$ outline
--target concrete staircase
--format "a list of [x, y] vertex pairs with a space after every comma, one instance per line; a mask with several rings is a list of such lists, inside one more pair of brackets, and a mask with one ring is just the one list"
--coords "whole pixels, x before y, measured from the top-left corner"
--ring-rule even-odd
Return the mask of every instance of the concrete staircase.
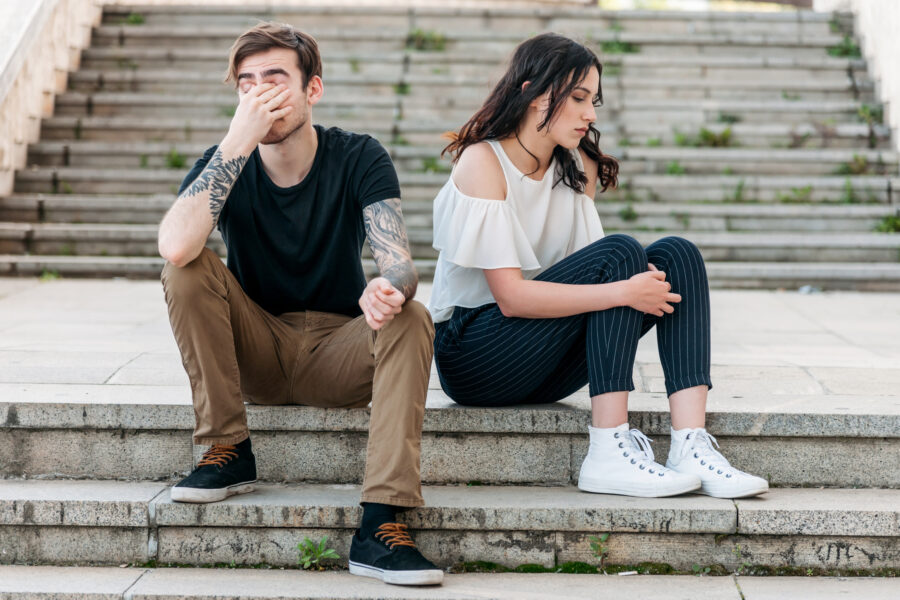
[[[873, 323], [863, 317], [885, 309], [878, 296], [773, 294], [714, 291], [712, 297], [717, 326], [713, 332], [716, 354], [708, 425], [736, 467], [766, 476], [774, 487], [765, 497], [734, 501], [693, 495], [664, 499], [644, 499], [580, 493], [574, 485], [586, 449], [590, 402], [586, 389], [555, 405], [499, 409], [471, 409], [454, 404], [442, 393], [432, 372], [424, 423], [422, 469], [427, 507], [405, 514], [423, 550], [445, 568], [483, 560], [511, 567], [532, 563], [547, 567], [574, 561], [597, 565], [590, 538], [607, 533], [608, 564], [643, 572], [691, 571], [713, 565], [717, 572], [751, 573], [849, 571], [883, 574], [900, 570], [900, 408], [896, 388], [896, 322]], [[0, 563], [48, 565], [296, 565], [298, 541], [325, 537], [344, 558], [359, 515], [359, 484], [363, 476], [368, 410], [327, 410], [296, 406], [247, 406], [261, 482], [258, 491], [209, 506], [172, 504], [166, 488], [185, 474], [203, 449], [190, 444], [193, 416], [189, 388], [170, 332], [160, 286], [152, 283], [59, 281], [35, 286], [0, 301], [0, 318], [10, 350], [0, 350]], [[629, 421], [655, 439], [654, 452], [664, 460], [668, 450], [669, 415], [652, 336], [639, 346]], [[856, 315], [857, 323], [837, 321], [845, 314]], [[16, 577], [36, 577], [21, 569]], [[421, 300], [431, 289], [423, 283]]]
[[[573, 485], [586, 448], [589, 401], [585, 390], [555, 405], [500, 409], [472, 409], [453, 404], [431, 379], [424, 424], [422, 469], [427, 507], [404, 514], [423, 550], [443, 567], [482, 569], [472, 561], [494, 562], [508, 568], [589, 568], [599, 563], [590, 538], [605, 535], [608, 571], [740, 574], [735, 577], [616, 577], [453, 574], [441, 590], [400, 590], [340, 573], [279, 572], [296, 564], [299, 541], [325, 537], [345, 560], [357, 517], [369, 412], [365, 409], [327, 410], [295, 406], [248, 406], [261, 483], [256, 492], [208, 506], [172, 504], [166, 488], [186, 473], [201, 451], [190, 443], [193, 416], [189, 388], [170, 332], [160, 285], [153, 282], [1, 279], [0, 288], [0, 480], [0, 565], [0, 594], [3, 599], [186, 598], [596, 598], [599, 589], [647, 599], [714, 598], [829, 597], [817, 578], [775, 583], [774, 595], [753, 595], [749, 574], [896, 573], [900, 567], [900, 404], [897, 393], [898, 320], [890, 318], [897, 296], [713, 291], [714, 389], [707, 424], [736, 466], [768, 477], [774, 488], [761, 498], [734, 501], [694, 495], [665, 499], [644, 499], [580, 493]], [[629, 421], [655, 439], [654, 450], [662, 460], [667, 455], [669, 418], [652, 335], [639, 346]], [[892, 598], [858, 586], [890, 587], [892, 578], [854, 578], [850, 597]], [[186, 569], [185, 565], [253, 568]], [[426, 299], [431, 286], [422, 284], [419, 299]]]
[[[712, 286], [766, 288], [811, 285], [832, 289], [900, 290], [900, 237], [898, 233], [898, 162], [862, 59], [853, 57], [852, 26], [845, 17], [811, 13], [684, 13], [582, 9], [360, 8], [108, 7], [78, 72], [71, 73], [68, 92], [57, 97], [55, 116], [44, 120], [41, 141], [30, 148], [30, 167], [18, 173], [14, 195], [0, 199], [0, 273], [157, 277], [163, 261], [156, 254], [156, 226], [187, 169], [206, 147], [221, 140], [236, 102], [233, 91], [221, 82], [228, 46], [242, 30], [259, 18], [292, 22], [317, 36], [325, 59], [326, 99], [315, 109], [316, 122], [374, 134], [389, 148], [399, 172], [414, 255], [424, 278], [432, 274], [436, 253], [431, 247], [431, 200], [448, 176], [449, 162], [438, 159], [442, 132], [457, 128], [479, 106], [515, 45], [530, 33], [551, 29], [586, 40], [602, 56], [605, 106], [598, 112], [604, 151], [621, 158], [620, 188], [599, 196], [597, 205], [606, 230], [629, 232], [645, 243], [673, 233], [694, 239], [707, 258]], [[221, 251], [221, 240], [214, 234], [210, 245]]]
[[[573, 485], [586, 448], [589, 401], [585, 392], [556, 405], [510, 410], [460, 408], [435, 389], [430, 392], [424, 427], [422, 472], [427, 506], [406, 516], [423, 550], [444, 568], [479, 559], [513, 567], [525, 563], [597, 562], [589, 538], [608, 532], [608, 550], [615, 564], [665, 563], [678, 570], [690, 571], [694, 565], [720, 565], [732, 572], [744, 566], [880, 570], [900, 568], [900, 478], [895, 467], [900, 459], [896, 398], [849, 408], [852, 398], [827, 396], [786, 404], [763, 397], [746, 397], [711, 412], [709, 422], [735, 465], [767, 476], [776, 487], [763, 498], [732, 501], [691, 495], [661, 500], [582, 494]], [[364, 410], [326, 410], [302, 407], [250, 406], [248, 412], [262, 481], [257, 492], [212, 505], [176, 504], [169, 500], [167, 486], [182, 476], [201, 450], [190, 445], [193, 412], [183, 388], [146, 388], [126, 397], [97, 385], [19, 385], [13, 400], [0, 403], [0, 419], [7, 431], [0, 445], [4, 480], [0, 486], [0, 562], [40, 564], [224, 564], [290, 566], [296, 564], [298, 540], [326, 536], [344, 558], [359, 517], [359, 483], [363, 473], [368, 413]], [[657, 455], [666, 456], [669, 421], [663, 394], [642, 393], [632, 399], [631, 423], [654, 437]]]

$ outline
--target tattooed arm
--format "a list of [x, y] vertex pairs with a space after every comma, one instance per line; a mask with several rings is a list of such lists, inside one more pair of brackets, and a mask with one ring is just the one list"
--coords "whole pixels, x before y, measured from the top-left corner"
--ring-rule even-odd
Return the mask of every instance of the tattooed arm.
[[276, 86], [267, 83], [254, 86], [242, 95], [228, 132], [202, 172], [179, 196], [160, 224], [158, 244], [161, 256], [178, 267], [185, 266], [199, 255], [218, 220], [227, 198], [250, 155], [269, 130], [273, 122], [292, 111], [292, 106], [278, 108], [289, 95], [284, 86]]
[[226, 157], [223, 151], [220, 147], [215, 152], [202, 172], [180, 195], [161, 223], [159, 234], [159, 250], [161, 255], [174, 265], [180, 267], [186, 265], [199, 255], [210, 233], [216, 224], [233, 185], [248, 160], [249, 154], [242, 154]]
[[370, 281], [360, 300], [360, 305], [370, 327], [377, 330], [401, 311], [404, 302], [413, 298], [416, 292], [418, 280], [411, 256], [399, 198], [372, 203], [363, 210], [364, 223], [370, 248], [381, 275]]
[[385, 278], [409, 300], [415, 295], [418, 280], [411, 256], [399, 198], [372, 203], [363, 210], [364, 221], [368, 240], [375, 261], [383, 278]]

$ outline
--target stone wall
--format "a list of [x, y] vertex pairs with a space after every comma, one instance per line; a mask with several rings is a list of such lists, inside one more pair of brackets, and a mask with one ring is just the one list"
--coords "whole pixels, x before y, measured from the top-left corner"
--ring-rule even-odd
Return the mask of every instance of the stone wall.
[[900, 68], [896, 65], [900, 52], [900, 0], [814, 0], [814, 9], [822, 11], [846, 11], [854, 13], [856, 34], [860, 38], [862, 52], [868, 62], [870, 71], [876, 82], [878, 96], [885, 107], [884, 122], [892, 128], [895, 147], [900, 151]]
[[27, 145], [39, 139], [41, 118], [52, 114], [55, 93], [65, 90], [68, 72], [77, 68], [81, 50], [89, 44], [91, 28], [99, 20], [100, 12], [99, 4], [94, 0], [32, 0], [28, 2], [0, 3], [0, 196], [12, 192], [14, 171], [25, 166]]

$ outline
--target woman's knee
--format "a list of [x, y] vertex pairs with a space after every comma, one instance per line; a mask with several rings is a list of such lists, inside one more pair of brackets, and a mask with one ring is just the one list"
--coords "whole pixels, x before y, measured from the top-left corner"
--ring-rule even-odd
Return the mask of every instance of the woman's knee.
[[618, 259], [616, 262], [624, 264], [631, 275], [647, 270], [648, 261], [646, 252], [642, 245], [633, 237], [623, 234], [611, 234], [600, 239], [592, 244], [599, 253], [599, 257], [608, 258], [611, 252]]
[[691, 262], [703, 262], [701, 251], [693, 242], [684, 238], [676, 236], [668, 236], [651, 244], [647, 249], [648, 256], [653, 257], [654, 255], [661, 256], [672, 259], [679, 259]]
[[671, 236], [659, 240], [647, 248], [650, 263], [654, 264], [660, 269], [667, 272], [667, 279], [673, 283], [677, 280], [682, 281], [686, 279], [692, 281], [699, 277], [701, 281], [706, 281], [706, 268], [700, 249], [692, 242], [681, 237]]

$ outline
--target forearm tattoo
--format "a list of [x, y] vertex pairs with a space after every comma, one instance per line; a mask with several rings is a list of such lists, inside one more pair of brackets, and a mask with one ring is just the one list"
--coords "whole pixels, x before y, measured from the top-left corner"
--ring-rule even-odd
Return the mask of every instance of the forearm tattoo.
[[376, 202], [366, 207], [363, 212], [364, 221], [368, 240], [375, 261], [382, 275], [409, 300], [415, 295], [418, 280], [411, 256], [399, 198]]
[[204, 190], [209, 192], [209, 208], [214, 227], [218, 220], [224, 205], [233, 185], [240, 174], [249, 157], [243, 154], [225, 161], [222, 155], [221, 150], [217, 149], [205, 168], [182, 194], [183, 197], [192, 197], [200, 195]]

